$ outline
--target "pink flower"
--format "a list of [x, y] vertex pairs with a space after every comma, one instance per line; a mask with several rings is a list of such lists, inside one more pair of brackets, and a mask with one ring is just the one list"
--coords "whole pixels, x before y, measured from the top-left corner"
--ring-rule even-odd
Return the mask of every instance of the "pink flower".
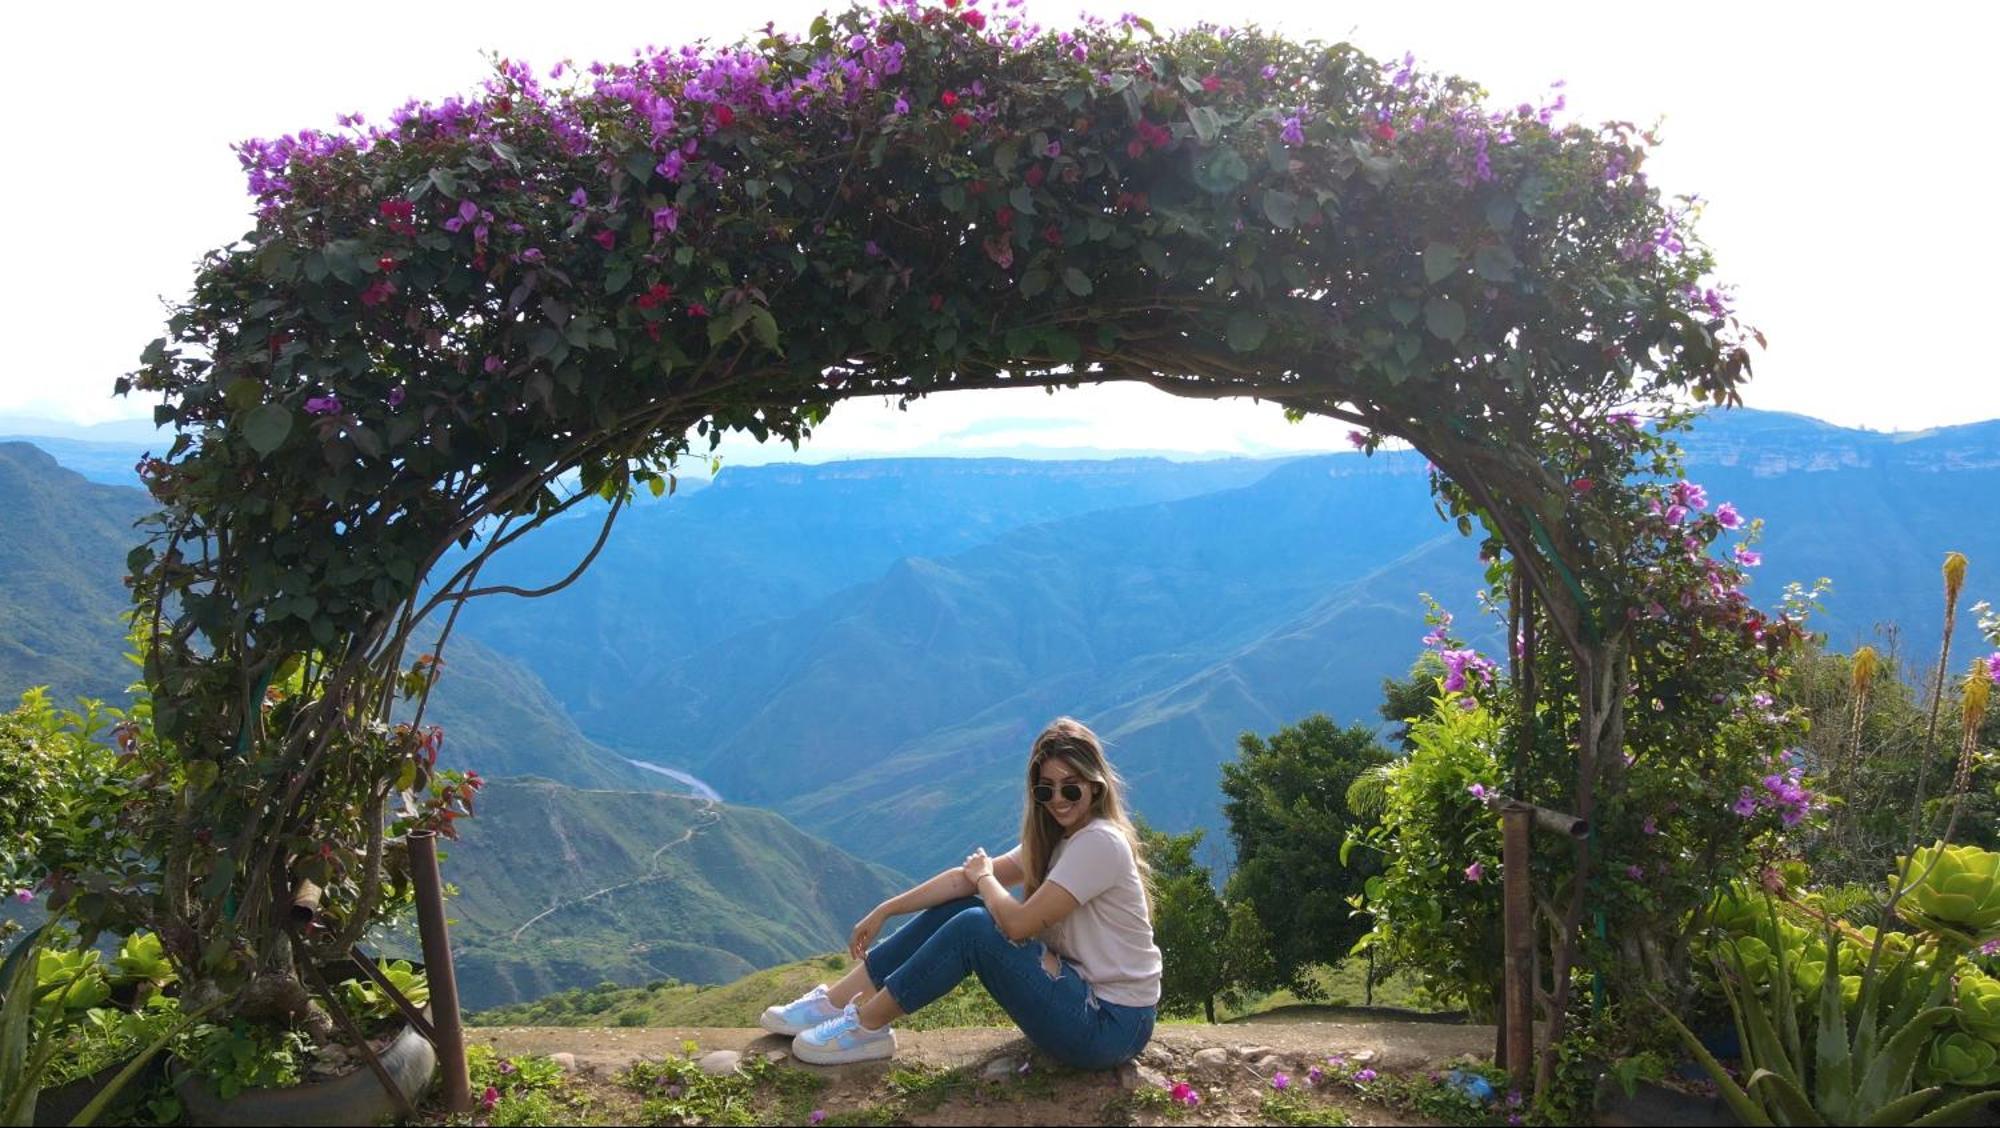
[[817, 1125], [823, 1122], [827, 1117], [827, 1112], [823, 1109], [814, 1109], [809, 1116], [809, 1123], [813, 1125]]
[[1467, 787], [1468, 793], [1477, 799], [1483, 802], [1487, 799], [1488, 793], [1483, 784], [1476, 782]]
[[1197, 1090], [1184, 1080], [1176, 1083], [1170, 1089], [1170, 1098], [1187, 1108], [1194, 1108], [1200, 1104], [1201, 1098]]
[[490, 1111], [499, 1102], [501, 1095], [498, 1089], [488, 1085], [481, 1097], [481, 1109]]
[[1476, 883], [1483, 879], [1484, 870], [1483, 863], [1476, 861], [1465, 868], [1464, 875], [1466, 881]]
[[1761, 564], [1762, 560], [1761, 554], [1738, 544], [1733, 551], [1734, 558], [1737, 563], [1745, 567], [1755, 567]]
[[34, 894], [31, 889], [24, 888], [14, 892], [14, 897], [18, 902], [25, 903], [33, 902]]

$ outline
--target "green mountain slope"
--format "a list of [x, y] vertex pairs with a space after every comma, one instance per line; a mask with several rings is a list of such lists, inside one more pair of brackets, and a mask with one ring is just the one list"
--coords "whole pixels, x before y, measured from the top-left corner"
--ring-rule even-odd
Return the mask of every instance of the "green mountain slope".
[[761, 968], [841, 947], [855, 920], [908, 883], [899, 875], [807, 836], [773, 813], [658, 793], [576, 790], [540, 780], [497, 781], [480, 793], [477, 816], [461, 823], [461, 841], [452, 845], [443, 871], [461, 892], [450, 904], [462, 995], [471, 1009], [502, 1005], [603, 981], [632, 984], [667, 978], [699, 983], [726, 982]]
[[123, 582], [126, 554], [141, 538], [132, 523], [153, 507], [140, 489], [93, 484], [28, 443], [0, 441], [0, 705], [9, 706], [30, 686], [48, 685], [55, 700], [66, 704], [82, 694], [122, 703], [135, 671], [123, 659], [125, 632], [122, 617], [131, 604]]

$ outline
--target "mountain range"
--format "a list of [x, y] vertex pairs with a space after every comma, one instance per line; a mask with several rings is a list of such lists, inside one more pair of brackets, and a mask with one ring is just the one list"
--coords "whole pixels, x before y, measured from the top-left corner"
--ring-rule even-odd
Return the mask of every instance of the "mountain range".
[[[489, 775], [533, 775], [586, 791], [537, 791], [548, 810], [618, 809], [652, 848], [684, 832], [689, 799], [656, 793], [680, 785], [632, 760], [690, 773], [723, 795], [760, 841], [804, 832], [883, 881], [881, 866], [920, 876], [957, 862], [973, 845], [1011, 846], [1023, 804], [1020, 769], [1033, 733], [1057, 714], [1078, 715], [1105, 737], [1142, 814], [1167, 830], [1206, 825], [1219, 841], [1217, 773], [1243, 731], [1269, 732], [1313, 712], [1374, 725], [1382, 679], [1403, 674], [1418, 652], [1425, 593], [1445, 604], [1472, 642], [1493, 646], [1498, 632], [1475, 611], [1481, 571], [1472, 544], [1435, 516], [1420, 457], [1388, 451], [1257, 461], [927, 459], [730, 467], [711, 483], [629, 507], [601, 556], [576, 584], [543, 600], [476, 600], [463, 615], [429, 714], [447, 727], [446, 758]], [[2000, 595], [2000, 529], [1981, 518], [2000, 483], [2000, 420], [1905, 436], [1846, 430], [1797, 416], [1739, 410], [1707, 416], [1685, 440], [1689, 477], [1764, 524], [1752, 597], [1770, 608], [1789, 582], [1832, 578], [1832, 593], [1812, 623], [1839, 650], [1872, 640], [1890, 623], [1903, 653], [1927, 662], [1939, 636], [1939, 562], [1952, 549], [1972, 558], [1967, 600]], [[54, 682], [59, 696], [118, 688], [122, 559], [144, 496], [87, 482], [31, 446], [0, 442], [1, 692]], [[754, 941], [763, 925], [703, 936], [698, 930], [741, 899], [726, 885], [677, 924], [577, 909], [540, 947], [568, 939], [589, 955], [561, 965], [513, 953], [492, 956], [492, 999], [658, 971], [683, 979], [742, 970], [716, 951], [753, 964], [826, 948], [841, 911], [775, 926], [785, 943]], [[504, 896], [459, 876], [474, 950], [579, 880], [548, 863], [551, 833], [496, 819], [509, 833], [480, 839], [479, 881], [520, 885]], [[482, 580], [538, 585], [567, 574], [598, 534], [588, 513], [555, 522], [491, 562]], [[615, 956], [616, 939], [631, 930], [711, 955]], [[623, 880], [644, 875], [633, 843], [608, 850], [596, 872]], [[107, 474], [116, 456], [55, 450]]]

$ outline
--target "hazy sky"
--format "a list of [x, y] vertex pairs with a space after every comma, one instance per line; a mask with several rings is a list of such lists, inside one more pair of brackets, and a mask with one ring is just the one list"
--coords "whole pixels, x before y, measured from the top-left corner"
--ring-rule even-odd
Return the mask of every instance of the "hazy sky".
[[[1849, 426], [1906, 430], [2000, 416], [2000, 380], [1983, 332], [1995, 296], [2000, 227], [1983, 219], [1993, 187], [1976, 169], [1993, 164], [1977, 113], [1991, 97], [1979, 80], [2000, 16], [1984, 6], [1896, 5], [1893, 24], [1833, 14], [1838, 9], [1746, 4], [1678, 10], [1654, 5], [1351, 4], [1242, 0], [1225, 5], [1163, 0], [1137, 9], [1165, 27], [1225, 16], [1307, 37], [1346, 38], [1384, 59], [1412, 49], [1424, 64], [1480, 80], [1502, 105], [1537, 99], [1561, 78], [1575, 119], [1664, 122], [1664, 142], [1649, 167], [1657, 184], [1707, 200], [1700, 228], [1738, 292], [1737, 307], [1770, 337], [1745, 396], [1750, 406], [1801, 412]], [[538, 63], [622, 59], [640, 45], [735, 39], [768, 19], [799, 30], [826, 4], [773, 0], [751, 5], [612, 2], [286, 5], [35, 6], [6, 16], [16, 56], [0, 80], [14, 115], [3, 199], [16, 227], [0, 288], [13, 355], [0, 373], [0, 413], [90, 422], [148, 414], [149, 405], [110, 398], [110, 384], [162, 330], [161, 300], [182, 294], [200, 254], [248, 230], [250, 212], [231, 142], [333, 124], [335, 113], [360, 111], [377, 121], [411, 95], [432, 99], [471, 89], [486, 75], [485, 49]], [[1288, 424], [1269, 406], [1180, 402], [1148, 389], [1118, 387], [1065, 392], [955, 393], [900, 413], [866, 401], [840, 405], [813, 444], [818, 456], [1042, 446], [1256, 452], [1337, 447], [1345, 427]], [[1031, 0], [1029, 12], [1049, 25], [1071, 23], [1075, 5]]]

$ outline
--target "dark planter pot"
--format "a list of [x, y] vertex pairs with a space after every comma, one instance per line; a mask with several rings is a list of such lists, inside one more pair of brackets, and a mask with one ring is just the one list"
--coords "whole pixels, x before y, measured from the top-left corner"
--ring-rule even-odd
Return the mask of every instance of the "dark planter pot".
[[[218, 1097], [203, 1080], [174, 1067], [175, 1086], [189, 1124], [242, 1128], [357, 1125], [373, 1124], [399, 1114], [399, 1107], [372, 1070], [365, 1066], [335, 1079], [283, 1088], [246, 1090], [227, 1100]], [[413, 1028], [406, 1025], [399, 1036], [379, 1055], [383, 1066], [410, 1104], [415, 1105], [434, 1076], [437, 1059], [434, 1047]]]
[[1702, 1097], [1650, 1081], [1638, 1081], [1629, 1097], [1615, 1079], [1605, 1074], [1599, 1079], [1593, 1104], [1592, 1124], [1603, 1126], [1642, 1126], [1668, 1124], [1698, 1128], [1721, 1128], [1739, 1123], [1720, 1097]]
[[[69, 1123], [130, 1063], [128, 1059], [108, 1066], [90, 1075], [44, 1090], [38, 1095], [34, 1122], [37, 1128], [55, 1128]], [[158, 1057], [145, 1067], [126, 1085], [121, 1097], [141, 1092], [158, 1070]]]

